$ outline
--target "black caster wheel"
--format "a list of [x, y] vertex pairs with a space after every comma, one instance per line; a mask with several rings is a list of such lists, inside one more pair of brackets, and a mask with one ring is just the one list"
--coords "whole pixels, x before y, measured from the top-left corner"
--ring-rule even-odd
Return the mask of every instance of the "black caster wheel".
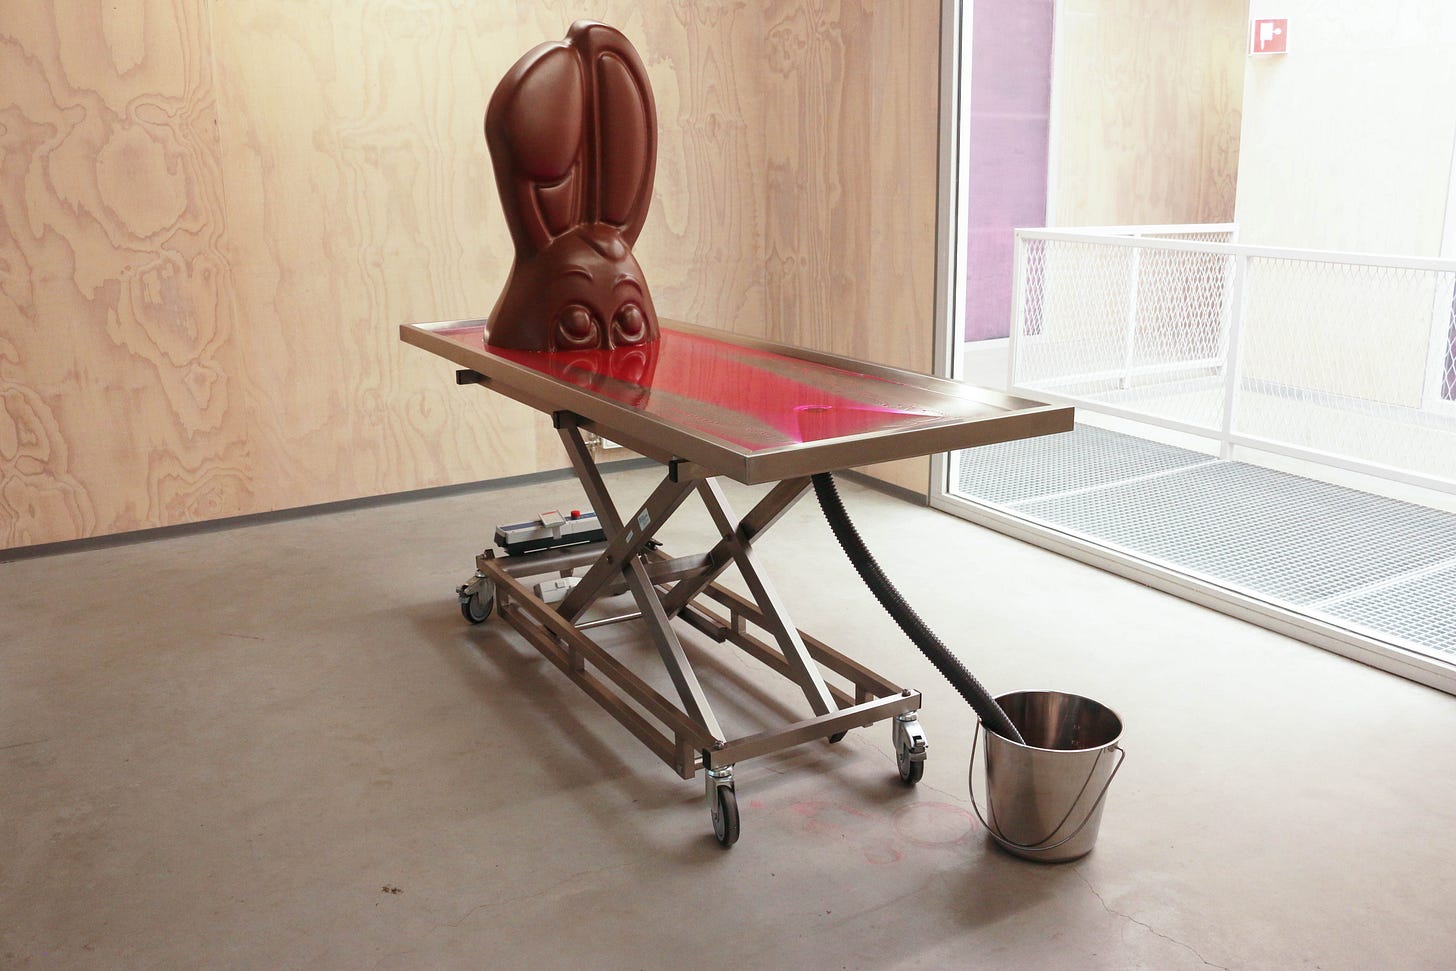
[[730, 847], [738, 840], [740, 833], [740, 819], [734, 789], [719, 786], [716, 790], [714, 805], [711, 813], [715, 838], [724, 848]]
[[460, 607], [462, 615], [467, 622], [473, 625], [482, 623], [489, 617], [494, 607], [494, 586], [487, 581], [467, 597], [463, 593], [460, 597]]
[[908, 748], [900, 747], [897, 752], [897, 764], [900, 779], [905, 785], [913, 786], [919, 783], [923, 777], [925, 762], [911, 760], [911, 753]]
[[892, 724], [892, 735], [900, 781], [908, 786], [914, 786], [920, 782], [923, 776], [927, 747], [925, 735], [914, 711], [897, 717]]

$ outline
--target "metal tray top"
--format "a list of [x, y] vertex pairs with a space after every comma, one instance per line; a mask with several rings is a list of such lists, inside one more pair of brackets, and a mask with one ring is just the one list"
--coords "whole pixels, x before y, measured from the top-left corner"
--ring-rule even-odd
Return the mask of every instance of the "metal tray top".
[[1073, 409], [1042, 404], [959, 383], [666, 320], [659, 341], [633, 348], [543, 353], [486, 347], [484, 320], [402, 325], [400, 338], [480, 374], [488, 387], [545, 412], [570, 411], [600, 434], [662, 461], [674, 459], [695, 463], [706, 472], [750, 484], [1070, 430]]

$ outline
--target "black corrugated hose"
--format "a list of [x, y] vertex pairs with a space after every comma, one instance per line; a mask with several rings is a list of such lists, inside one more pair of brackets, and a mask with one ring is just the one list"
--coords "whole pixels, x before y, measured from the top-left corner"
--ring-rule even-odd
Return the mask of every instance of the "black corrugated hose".
[[859, 574], [876, 598], [912, 641], [978, 714], [988, 730], [1023, 744], [1022, 736], [1001, 707], [984, 687], [948, 649], [905, 600], [882, 570], [862, 540], [844, 508], [832, 475], [826, 472], [813, 475], [812, 480], [817, 498], [835, 536]]

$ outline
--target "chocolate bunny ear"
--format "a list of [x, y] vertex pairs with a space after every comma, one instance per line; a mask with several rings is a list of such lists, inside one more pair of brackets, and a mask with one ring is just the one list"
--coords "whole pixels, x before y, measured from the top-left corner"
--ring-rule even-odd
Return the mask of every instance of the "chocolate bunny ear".
[[632, 44], [621, 32], [605, 24], [582, 20], [571, 25], [566, 42], [578, 51], [586, 84], [586, 103], [590, 106], [584, 138], [587, 179], [584, 217], [586, 221], [604, 223], [617, 228], [629, 246], [635, 242], [647, 218], [655, 172], [657, 129], [655, 102], [644, 65]]
[[539, 44], [516, 62], [495, 90], [488, 107], [484, 125], [505, 217], [518, 253], [528, 255], [541, 252], [552, 240], [582, 222], [587, 183], [583, 153], [588, 118], [586, 83], [579, 53], [564, 41]]
[[542, 43], [521, 58], [496, 88], [486, 113], [485, 130], [506, 220], [519, 253], [538, 253], [553, 239], [583, 223], [604, 223], [617, 229], [630, 247], [644, 226], [656, 168], [656, 105], [640, 57], [625, 36], [611, 26], [582, 20], [572, 25], [565, 41]]

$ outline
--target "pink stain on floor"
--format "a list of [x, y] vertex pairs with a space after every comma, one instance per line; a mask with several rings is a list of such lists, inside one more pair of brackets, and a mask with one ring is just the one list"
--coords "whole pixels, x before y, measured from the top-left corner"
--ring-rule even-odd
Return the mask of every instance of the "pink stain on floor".
[[878, 866], [890, 865], [900, 862], [904, 857], [903, 853], [890, 839], [874, 840], [864, 847], [864, 857], [868, 863]]
[[[806, 799], [772, 810], [795, 821], [801, 832], [847, 841], [858, 849], [867, 864], [878, 867], [899, 864], [913, 848], [947, 850], [967, 842], [981, 828], [970, 812], [954, 804], [937, 802], [917, 802], [902, 806], [888, 814], [819, 799]], [[764, 801], [755, 799], [749, 804], [755, 809], [765, 809]]]
[[918, 847], [928, 848], [952, 845], [967, 841], [980, 826], [969, 811], [949, 803], [920, 802], [899, 809], [892, 815], [892, 824], [897, 836]]

